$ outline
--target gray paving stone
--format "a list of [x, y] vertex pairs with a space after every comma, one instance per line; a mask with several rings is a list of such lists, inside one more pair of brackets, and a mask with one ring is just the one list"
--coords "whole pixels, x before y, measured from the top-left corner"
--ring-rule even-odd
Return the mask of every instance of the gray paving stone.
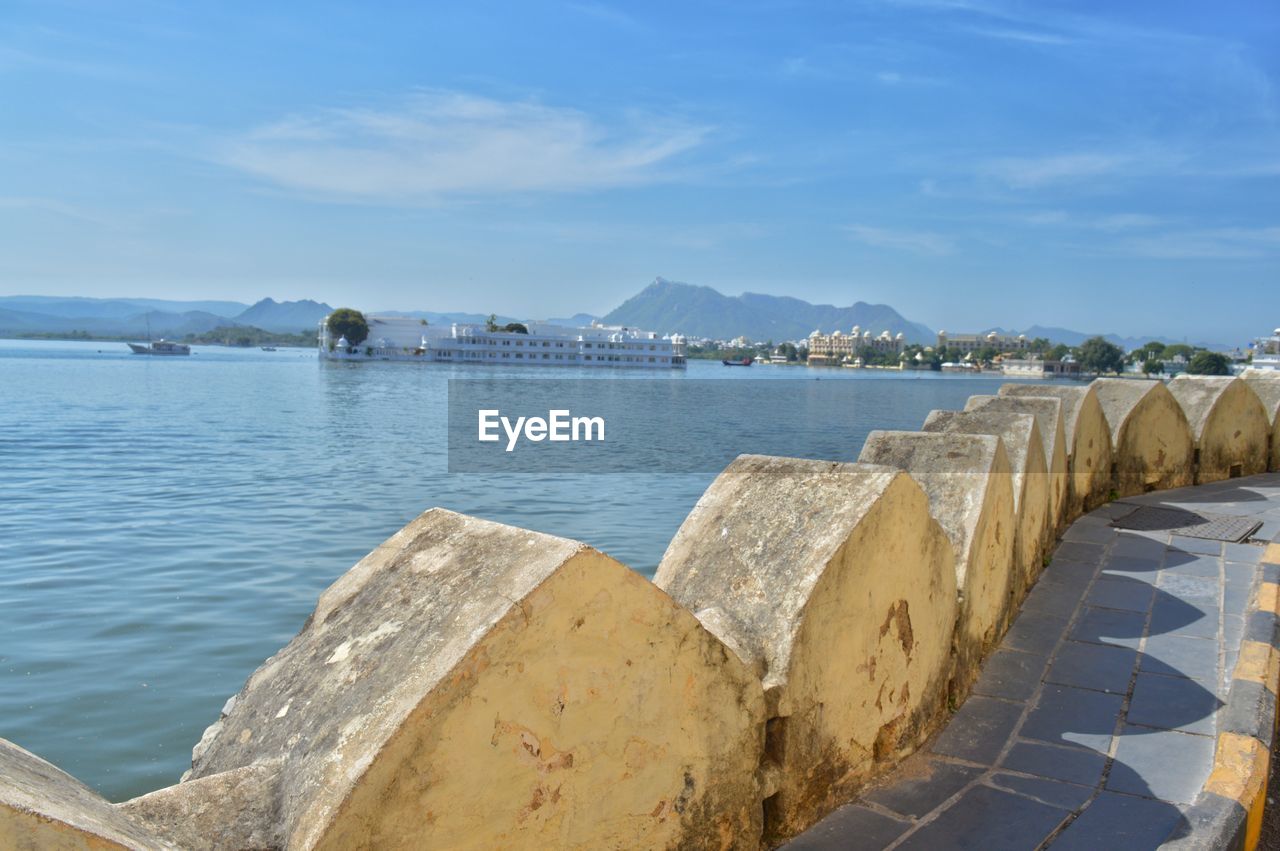
[[987, 782], [994, 787], [1007, 791], [1011, 791], [1053, 806], [1057, 806], [1068, 811], [1074, 811], [1084, 805], [1095, 792], [1092, 787], [1041, 778], [1023, 777], [1006, 773], [995, 773]]
[[1227, 614], [1223, 621], [1223, 629], [1224, 643], [1227, 648], [1238, 648], [1242, 642], [1245, 625], [1245, 619], [1243, 615]]
[[1139, 673], [1126, 719], [1128, 723], [1147, 727], [1181, 731], [1211, 737], [1215, 734], [1214, 717], [1221, 703], [1216, 694], [1195, 680], [1144, 673]]
[[1046, 576], [1039, 581], [1024, 601], [1022, 607], [1024, 611], [1034, 611], [1068, 618], [1080, 603], [1091, 577], [1086, 576], [1083, 582], [1073, 583], [1058, 579], [1051, 579]]
[[1227, 543], [1224, 548], [1225, 558], [1229, 561], [1255, 564], [1260, 561], [1264, 551], [1264, 547], [1256, 545]]
[[1103, 608], [1085, 607], [1073, 626], [1069, 637], [1074, 640], [1136, 649], [1142, 637], [1146, 623], [1146, 613]]
[[1154, 600], [1148, 630], [1150, 635], [1171, 633], [1193, 635], [1216, 639], [1218, 635], [1219, 619], [1216, 606], [1211, 610], [1194, 606], [1163, 591]]
[[1104, 576], [1124, 576], [1135, 575], [1134, 578], [1142, 578], [1142, 574], [1154, 574], [1161, 566], [1161, 561], [1159, 557], [1150, 558], [1120, 555], [1112, 555], [1103, 562], [1101, 571]]
[[1064, 830], [1056, 838], [1050, 847], [1057, 851], [1100, 851], [1104, 849], [1122, 849], [1134, 851], [1157, 848], [1161, 841], [1185, 821], [1177, 807], [1168, 803], [1117, 793], [1103, 792]]
[[[1219, 646], [1217, 640], [1176, 634], [1162, 634], [1149, 637], [1139, 665], [1140, 671], [1194, 679], [1206, 685], [1216, 685], [1219, 676], [1218, 663]], [[1243, 619], [1239, 628], [1243, 629]]]
[[1023, 711], [1023, 704], [973, 694], [961, 707], [934, 742], [930, 749], [935, 753], [989, 765], [994, 764], [1001, 751], [1010, 739]]
[[911, 835], [898, 847], [904, 849], [971, 849], [985, 851], [1025, 849], [1032, 851], [1070, 815], [1062, 809], [1034, 801], [1022, 796], [980, 785], [967, 791], [957, 802], [934, 820]]
[[1058, 685], [1046, 685], [1042, 692], [1038, 705], [1030, 712], [1020, 732], [1021, 737], [1056, 743], [1075, 744], [1103, 752], [1108, 750], [1124, 698], [1118, 695]]
[[1137, 658], [1137, 651], [1133, 649], [1072, 641], [1066, 641], [1058, 651], [1051, 662], [1046, 678], [1047, 682], [1121, 694], [1127, 693]]
[[1046, 655], [1052, 651], [1066, 630], [1069, 618], [1038, 611], [1028, 611], [1024, 610], [1017, 617], [1005, 637], [1003, 643], [1005, 647], [1035, 654]]
[[1140, 535], [1130, 531], [1124, 531], [1119, 535], [1109, 554], [1114, 557], [1149, 559], [1157, 560], [1162, 558], [1165, 547], [1164, 541], [1157, 538]]
[[1220, 560], [1215, 557], [1182, 552], [1177, 550], [1169, 550], [1162, 569], [1162, 574], [1192, 576], [1202, 577], [1218, 581], [1220, 574]]
[[1127, 577], [1106, 577], [1097, 579], [1087, 594], [1086, 600], [1089, 605], [1107, 608], [1144, 612], [1149, 610], [1154, 594], [1154, 588], [1151, 584]]
[[1063, 781], [1082, 786], [1095, 787], [1100, 783], [1107, 759], [1104, 754], [1086, 748], [1072, 747], [1019, 740], [1014, 745], [1001, 763], [1003, 767], [1020, 772]]
[[1210, 772], [1214, 755], [1215, 739], [1170, 731], [1152, 731], [1126, 726], [1117, 744], [1116, 758], [1106, 785], [1108, 790], [1155, 798], [1169, 802], [1189, 804], [1194, 801]]
[[1090, 518], [1097, 518], [1102, 519], [1108, 522], [1126, 515], [1136, 509], [1137, 505], [1124, 502], [1113, 502], [1097, 508], [1086, 516]]
[[1170, 547], [1188, 553], [1204, 554], [1216, 556], [1220, 556], [1222, 551], [1222, 542], [1210, 540], [1174, 535], [1171, 539]]
[[1016, 701], [1024, 701], [1030, 698], [1039, 684], [1047, 665], [1047, 656], [1006, 649], [999, 649], [983, 663], [982, 672], [973, 688], [974, 694], [998, 697]]
[[833, 812], [803, 834], [792, 840], [786, 847], [792, 851], [826, 851], [830, 849], [881, 849], [893, 842], [911, 826], [911, 822], [893, 818], [865, 807], [854, 804], [842, 807]]
[[983, 773], [983, 769], [938, 760], [922, 754], [904, 765], [900, 777], [896, 782], [875, 789], [863, 796], [865, 800], [904, 816], [918, 818], [929, 813]]
[[[1076, 523], [1067, 529], [1063, 536], [1064, 544], [1077, 542], [1081, 543], [1105, 545], [1111, 543], [1117, 536], [1117, 530], [1104, 523]], [[1056, 559], [1059, 554], [1055, 554]]]

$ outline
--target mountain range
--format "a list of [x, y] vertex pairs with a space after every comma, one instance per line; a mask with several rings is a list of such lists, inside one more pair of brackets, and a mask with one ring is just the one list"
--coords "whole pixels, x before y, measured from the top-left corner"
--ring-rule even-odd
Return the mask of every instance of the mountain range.
[[[858, 301], [847, 307], [810, 303], [796, 298], [750, 293], [729, 297], [713, 289], [659, 278], [601, 318], [585, 313], [543, 321], [571, 327], [585, 326], [599, 318], [606, 324], [631, 326], [665, 333], [678, 332], [694, 338], [730, 339], [741, 335], [757, 341], [803, 340], [814, 330], [847, 332], [856, 325], [877, 335], [882, 331], [902, 333], [908, 342], [934, 344], [937, 334], [927, 326], [905, 318], [891, 306]], [[251, 305], [235, 301], [31, 296], [0, 296], [0, 336], [84, 332], [98, 336], [135, 336], [174, 337], [202, 333], [218, 327], [251, 326], [274, 332], [310, 331], [334, 308], [309, 299], [279, 302], [267, 297]], [[421, 318], [433, 324], [483, 323], [489, 314], [458, 312], [404, 311], [376, 311], [380, 314]], [[1058, 327], [1036, 325], [1020, 330], [1030, 338], [1041, 337], [1074, 346], [1095, 335]], [[1186, 342], [1162, 337], [1102, 336], [1129, 351], [1155, 339], [1165, 343]], [[1220, 351], [1230, 348], [1220, 343], [1198, 341], [1192, 344]], [[519, 317], [497, 316], [499, 324], [526, 320]], [[994, 326], [981, 332], [1020, 333]]]
[[747, 293], [734, 297], [726, 296], [707, 286], [697, 286], [659, 278], [603, 318], [604, 323], [634, 326], [662, 332], [679, 331], [687, 336], [727, 339], [743, 335], [753, 340], [778, 342], [806, 338], [814, 329], [827, 333], [840, 329], [847, 333], [855, 325], [876, 334], [887, 329], [891, 334], [903, 333], [908, 342], [933, 343], [937, 336], [927, 326], [910, 321], [888, 305], [857, 302], [847, 307], [837, 307], [829, 304], [815, 305], [796, 298]]
[[146, 336], [149, 331], [152, 336], [180, 337], [192, 333], [198, 334], [219, 327], [250, 326], [273, 332], [311, 331], [333, 308], [328, 305], [309, 300], [278, 302], [268, 297], [252, 305], [231, 301], [178, 301], [155, 299], [108, 299], [37, 296], [0, 296], [0, 334], [53, 333], [79, 331], [100, 336]]

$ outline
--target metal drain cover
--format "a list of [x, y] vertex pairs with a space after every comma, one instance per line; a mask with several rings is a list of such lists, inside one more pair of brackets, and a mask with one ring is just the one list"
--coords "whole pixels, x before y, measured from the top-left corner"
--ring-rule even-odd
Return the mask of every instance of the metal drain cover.
[[1261, 526], [1261, 522], [1252, 518], [1196, 512], [1180, 508], [1141, 506], [1128, 514], [1113, 520], [1110, 525], [1115, 528], [1139, 531], [1162, 531], [1182, 536], [1237, 543], [1242, 542]]

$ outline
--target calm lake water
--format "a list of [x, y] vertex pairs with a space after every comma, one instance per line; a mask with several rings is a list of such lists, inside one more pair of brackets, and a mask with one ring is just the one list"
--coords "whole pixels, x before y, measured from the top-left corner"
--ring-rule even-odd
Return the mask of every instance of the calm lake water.
[[[191, 748], [252, 671], [297, 633], [322, 589], [414, 516], [433, 505], [584, 541], [651, 576], [669, 540], [715, 474], [493, 475], [447, 473], [444, 411], [449, 377], [531, 377], [531, 370], [474, 366], [320, 363], [312, 350], [262, 351], [198, 347], [189, 359], [131, 356], [123, 344], [0, 341], [0, 456], [4, 467], [0, 520], [0, 734], [59, 766], [117, 801], [175, 782], [189, 765]], [[997, 392], [999, 378], [772, 367], [732, 369], [699, 360], [685, 373], [641, 372], [642, 377], [856, 381], [848, 416], [819, 430], [797, 428], [793, 456], [831, 457], [833, 446], [848, 447], [841, 460], [854, 460], [868, 431], [877, 428], [916, 429], [933, 408], [961, 408], [970, 394]], [[787, 411], [761, 409], [756, 422], [725, 422], [724, 434], [738, 452], [755, 451], [759, 437], [790, 428]], [[562, 369], [536, 371], [559, 378], [601, 373]]]

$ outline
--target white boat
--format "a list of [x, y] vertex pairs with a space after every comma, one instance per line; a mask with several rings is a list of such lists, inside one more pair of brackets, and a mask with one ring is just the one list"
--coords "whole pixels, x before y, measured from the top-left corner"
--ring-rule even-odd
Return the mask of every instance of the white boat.
[[188, 345], [160, 339], [145, 345], [132, 343], [127, 344], [134, 354], [151, 355], [191, 355], [191, 349]]

